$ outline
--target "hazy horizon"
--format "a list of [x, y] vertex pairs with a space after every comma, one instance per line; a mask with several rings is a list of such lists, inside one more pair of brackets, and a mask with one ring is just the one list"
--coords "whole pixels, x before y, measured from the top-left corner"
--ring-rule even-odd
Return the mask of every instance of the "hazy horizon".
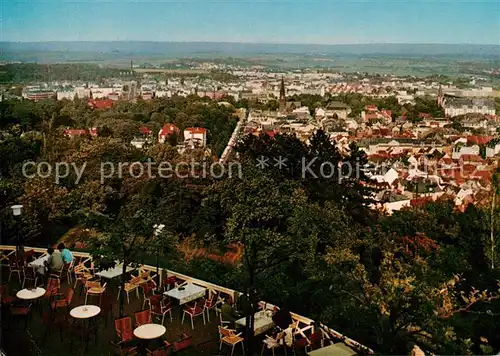
[[29, 2], [14, 0], [1, 3], [2, 28], [0, 34], [0, 41], [20, 42], [73, 41], [146, 41], [150, 39], [161, 42], [204, 42], [338, 45], [392, 43], [405, 44], [461, 44], [500, 45], [500, 3], [496, 1], [476, 1], [451, 3], [447, 1], [421, 1], [411, 0], [400, 2], [387, 0], [371, 1], [273, 1], [263, 0], [252, 3], [247, 1], [227, 0], [205, 2], [197, 0], [142, 1], [134, 0], [89, 0], [82, 2], [67, 0], [37, 0]]

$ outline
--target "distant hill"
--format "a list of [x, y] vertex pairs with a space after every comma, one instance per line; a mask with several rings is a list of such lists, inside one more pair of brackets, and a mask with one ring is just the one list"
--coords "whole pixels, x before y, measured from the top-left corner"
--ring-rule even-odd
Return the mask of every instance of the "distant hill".
[[431, 56], [445, 56], [500, 59], [500, 45], [443, 44], [367, 44], [345, 45], [322, 45], [288, 44], [236, 43], [212, 42], [134, 42], [130, 41], [110, 42], [0, 42], [0, 60], [12, 60], [16, 57], [26, 55], [30, 52], [51, 52], [68, 53], [69, 57], [75, 57], [68, 52], [94, 53], [99, 57], [110, 57], [114, 58], [133, 55], [142, 55], [163, 56], [172, 58], [189, 56], [194, 57], [208, 53], [215, 54], [219, 56], [244, 56], [260, 54], [299, 54], [330, 55], [352, 55], [356, 56], [365, 55], [414, 56], [422, 57]]

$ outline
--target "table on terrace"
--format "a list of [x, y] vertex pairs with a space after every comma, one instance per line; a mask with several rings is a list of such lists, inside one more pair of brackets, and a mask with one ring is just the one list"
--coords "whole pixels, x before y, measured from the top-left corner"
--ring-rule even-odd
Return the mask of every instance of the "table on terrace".
[[48, 260], [49, 256], [48, 254], [45, 255], [29, 263], [28, 266], [33, 268], [37, 268], [43, 267], [45, 266], [45, 262]]
[[355, 352], [346, 345], [343, 343], [338, 343], [331, 345], [312, 351], [308, 352], [307, 355], [312, 356], [350, 356], [357, 355], [357, 353]]
[[[254, 334], [259, 335], [266, 332], [274, 326], [274, 323], [272, 319], [272, 312], [268, 310], [266, 311], [260, 311], [255, 313], [254, 318]], [[242, 318], [235, 321], [235, 323], [242, 326], [246, 326], [246, 318]]]
[[174, 298], [178, 300], [180, 305], [193, 301], [204, 296], [206, 291], [206, 288], [190, 283], [180, 287], [164, 292], [164, 295]]
[[[114, 267], [106, 269], [96, 273], [99, 276], [106, 279], [113, 279], [122, 275], [123, 273], [123, 265], [124, 264], [120, 263], [114, 266]], [[126, 271], [127, 273], [134, 270], [136, 269], [130, 266], [127, 266]]]

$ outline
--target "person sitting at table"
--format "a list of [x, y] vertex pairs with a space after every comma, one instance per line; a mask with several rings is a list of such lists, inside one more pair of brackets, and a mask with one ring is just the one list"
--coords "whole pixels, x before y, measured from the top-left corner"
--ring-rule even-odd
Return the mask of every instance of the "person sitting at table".
[[45, 263], [47, 267], [49, 275], [52, 274], [56, 274], [60, 273], [64, 265], [63, 259], [61, 254], [59, 250], [55, 250], [51, 247], [50, 246], [47, 250], [49, 257]]
[[71, 263], [73, 260], [73, 256], [70, 250], [65, 247], [64, 243], [59, 243], [59, 244], [57, 247], [61, 254], [63, 259], [64, 264]]

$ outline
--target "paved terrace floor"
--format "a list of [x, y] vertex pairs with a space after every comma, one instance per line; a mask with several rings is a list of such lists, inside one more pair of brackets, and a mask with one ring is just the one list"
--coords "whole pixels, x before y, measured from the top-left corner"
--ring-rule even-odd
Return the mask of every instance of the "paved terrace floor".
[[[97, 344], [92, 337], [85, 351], [85, 344], [75, 338], [72, 346], [69, 329], [63, 331], [63, 338], [62, 342], [58, 331], [51, 332], [43, 342], [45, 328], [40, 311], [35, 308], [31, 310], [31, 319], [28, 319], [26, 330], [24, 319], [14, 317], [9, 322], [9, 313], [8, 308], [2, 306], [1, 335], [0, 345], [8, 356], [53, 355], [112, 355], [117, 354], [110, 342], [115, 340], [114, 319], [118, 317], [119, 304], [116, 298], [118, 289], [116, 284], [107, 285], [116, 301], [113, 306], [113, 315], [107, 318], [107, 326], [102, 316], [97, 317], [98, 327]], [[219, 341], [217, 325], [218, 318], [212, 310], [211, 315], [211, 321], [204, 325], [201, 317], [195, 318], [195, 328], [193, 331], [187, 317], [182, 326], [179, 307], [175, 305], [172, 312], [173, 322], [167, 317], [164, 324], [167, 330], [163, 338], [171, 342], [179, 340], [182, 332], [193, 336], [192, 348], [179, 351], [179, 355], [229, 355], [231, 349], [227, 346], [223, 346], [222, 352], [219, 352]], [[142, 310], [142, 293], [139, 300], [134, 291], [130, 296], [130, 305], [125, 300], [125, 313], [135, 322], [133, 316], [135, 312]], [[9, 284], [11, 296], [15, 296], [21, 287], [16, 274], [13, 274]], [[85, 294], [80, 295], [80, 287], [77, 287], [70, 309], [84, 304]], [[44, 313], [50, 311], [48, 302], [43, 296], [40, 300]], [[8, 268], [2, 266], [1, 275], [3, 283], [8, 281]], [[257, 338], [255, 348], [255, 354], [260, 354], [262, 338]], [[61, 292], [65, 293], [70, 286], [64, 278], [61, 287]], [[242, 355], [241, 346], [235, 348], [235, 355]], [[97, 298], [94, 303], [91, 299], [87, 304], [98, 304]], [[68, 319], [71, 323], [73, 319], [68, 314]], [[282, 354], [281, 350], [276, 350], [276, 354]], [[288, 354], [294, 354], [289, 349]], [[34, 351], [39, 348], [39, 353]]]

